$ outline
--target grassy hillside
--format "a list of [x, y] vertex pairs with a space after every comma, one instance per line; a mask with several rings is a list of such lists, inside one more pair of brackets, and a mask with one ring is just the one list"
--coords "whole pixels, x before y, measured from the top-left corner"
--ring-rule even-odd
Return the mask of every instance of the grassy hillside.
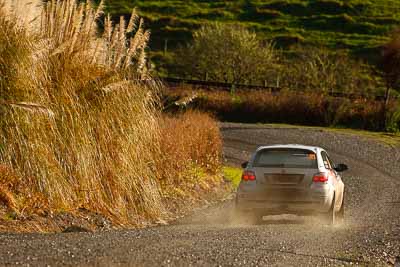
[[138, 7], [142, 16], [144, 16], [154, 35], [151, 44], [153, 51], [164, 50], [166, 40], [168, 40], [168, 51], [172, 51], [177, 44], [185, 42], [191, 38], [191, 32], [202, 24], [213, 21], [232, 22], [239, 22], [256, 31], [262, 39], [274, 39], [278, 46], [286, 48], [292, 44], [296, 43], [328, 46], [333, 49], [339, 48], [351, 50], [355, 55], [372, 57], [382, 43], [386, 41], [386, 35], [400, 23], [400, 0], [349, 0], [345, 1], [337, 0], [242, 0], [232, 1], [196, 0], [166, 0], [162, 1], [152, 0], [114, 0], [108, 2], [108, 10], [115, 15], [128, 14], [133, 6]]

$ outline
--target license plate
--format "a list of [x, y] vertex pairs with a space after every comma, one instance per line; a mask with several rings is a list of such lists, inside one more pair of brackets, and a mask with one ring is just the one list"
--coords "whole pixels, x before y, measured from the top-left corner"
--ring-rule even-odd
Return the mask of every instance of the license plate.
[[304, 176], [305, 175], [291, 174], [265, 174], [265, 178], [268, 183], [279, 184], [296, 184], [300, 183]]

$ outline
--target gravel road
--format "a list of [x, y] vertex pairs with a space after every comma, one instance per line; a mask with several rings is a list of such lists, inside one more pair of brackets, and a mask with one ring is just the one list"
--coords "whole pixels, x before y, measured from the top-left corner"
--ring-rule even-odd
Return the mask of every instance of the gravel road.
[[231, 211], [232, 201], [226, 201], [215, 206], [198, 212], [171, 225], [162, 226], [139, 230], [127, 230], [90, 233], [40, 234], [0, 234], [0, 265], [50, 266], [57, 265], [80, 266], [161, 266], [220, 266], [339, 266], [346, 265], [393, 266], [396, 258], [400, 256], [400, 148], [390, 146], [362, 137], [312, 129], [292, 128], [275, 128], [259, 125], [235, 124], [223, 123], [221, 127], [225, 145], [224, 152], [228, 164], [236, 165], [248, 159], [250, 154], [258, 145], [282, 143], [298, 143], [321, 146], [327, 149], [334, 161], [347, 163], [351, 169], [344, 174], [343, 179], [346, 185], [346, 221], [343, 225], [332, 227], [321, 224], [317, 219], [310, 217], [298, 217], [289, 215], [265, 217], [263, 222], [257, 225], [242, 225], [231, 222], [227, 219]]

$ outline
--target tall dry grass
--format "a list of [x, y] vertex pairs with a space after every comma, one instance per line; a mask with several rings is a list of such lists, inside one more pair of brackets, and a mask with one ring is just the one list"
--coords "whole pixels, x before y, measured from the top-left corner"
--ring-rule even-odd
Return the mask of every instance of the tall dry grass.
[[160, 144], [161, 154], [158, 160], [158, 166], [164, 166], [160, 170], [162, 179], [160, 180], [163, 196], [169, 197], [178, 197], [180, 200], [182, 197], [195, 198], [202, 195], [201, 192], [217, 189], [222, 177], [218, 176], [221, 164], [222, 139], [220, 135], [219, 127], [215, 119], [206, 114], [195, 111], [189, 111], [176, 116], [165, 116], [160, 120], [161, 134], [163, 140]]
[[[175, 175], [182, 169], [162, 165], [173, 163], [159, 160], [161, 155], [166, 156], [170, 153], [179, 161], [183, 158], [171, 150], [163, 151], [160, 145], [163, 141], [158, 108], [158, 94], [159, 84], [151, 78], [146, 67], [146, 48], [149, 36], [135, 10], [127, 23], [122, 17], [117, 25], [113, 25], [110, 17], [106, 15], [104, 34], [100, 37], [96, 22], [103, 16], [102, 3], [96, 8], [90, 3], [81, 3], [71, 0], [45, 2], [40, 9], [40, 15], [35, 21], [41, 22], [28, 25], [18, 22], [18, 18], [6, 8], [5, 2], [0, 2], [0, 97], [0, 202], [20, 213], [45, 212], [51, 210], [74, 210], [79, 207], [103, 213], [119, 223], [157, 217], [164, 212], [160, 182], [168, 175]], [[166, 174], [164, 167], [172, 171]]]
[[[222, 143], [218, 126], [216, 121], [211, 117], [197, 111], [191, 111], [177, 116], [165, 116], [161, 121], [161, 132], [164, 141], [160, 144], [160, 148], [163, 153], [159, 160], [163, 161], [162, 165], [170, 168], [164, 168], [165, 174], [163, 177], [168, 177], [168, 172], [179, 173], [184, 172], [188, 165], [195, 165], [202, 168], [206, 171], [213, 173], [220, 167], [220, 155], [222, 148]], [[172, 177], [169, 182], [177, 185], [181, 182], [176, 177]]]

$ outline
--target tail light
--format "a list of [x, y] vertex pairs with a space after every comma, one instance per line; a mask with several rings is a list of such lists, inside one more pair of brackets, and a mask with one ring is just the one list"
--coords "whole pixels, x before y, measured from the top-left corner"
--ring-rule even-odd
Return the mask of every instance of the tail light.
[[329, 174], [327, 173], [318, 173], [313, 176], [313, 182], [318, 183], [326, 183], [329, 179]]
[[254, 172], [252, 171], [244, 171], [242, 175], [242, 180], [247, 181], [252, 181], [256, 180], [256, 177]]

